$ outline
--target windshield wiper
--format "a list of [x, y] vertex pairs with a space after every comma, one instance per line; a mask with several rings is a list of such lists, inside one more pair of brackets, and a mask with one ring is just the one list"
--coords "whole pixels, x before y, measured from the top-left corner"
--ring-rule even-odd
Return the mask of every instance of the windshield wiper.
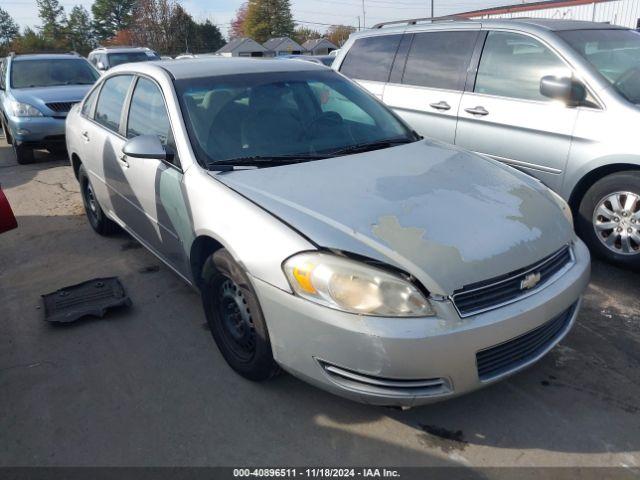
[[224, 171], [229, 170], [233, 170], [237, 166], [262, 167], [266, 167], [290, 164], [299, 163], [308, 161], [328, 158], [328, 155], [306, 154], [298, 154], [296, 155], [274, 155], [241, 157], [214, 161], [208, 163], [208, 166], [216, 170]]
[[335, 156], [365, 152], [389, 147], [402, 144], [412, 143], [418, 140], [405, 137], [395, 138], [382, 140], [371, 142], [357, 144], [338, 149], [331, 152], [327, 155]]

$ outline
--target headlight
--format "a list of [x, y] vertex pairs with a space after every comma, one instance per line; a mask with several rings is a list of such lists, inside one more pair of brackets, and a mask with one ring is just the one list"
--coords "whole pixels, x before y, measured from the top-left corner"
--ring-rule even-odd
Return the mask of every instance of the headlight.
[[11, 113], [17, 117], [33, 117], [42, 116], [42, 113], [38, 109], [33, 106], [29, 104], [16, 101], [11, 101], [10, 104]]
[[561, 209], [565, 217], [568, 221], [573, 229], [574, 225], [573, 217], [570, 206], [568, 204], [564, 199], [552, 190], [548, 190], [550, 193], [552, 198]]
[[299, 296], [316, 303], [335, 309], [351, 313], [378, 316], [413, 317], [432, 316], [434, 312], [427, 299], [409, 282], [399, 276], [371, 266], [335, 255], [317, 252], [309, 252], [295, 255], [287, 260], [282, 267], [293, 290]]

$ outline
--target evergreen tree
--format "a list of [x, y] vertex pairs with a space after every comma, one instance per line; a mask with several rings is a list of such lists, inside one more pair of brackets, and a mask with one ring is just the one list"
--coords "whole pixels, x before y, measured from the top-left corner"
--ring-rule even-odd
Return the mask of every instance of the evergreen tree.
[[72, 49], [86, 55], [95, 45], [89, 12], [82, 5], [76, 5], [70, 12], [67, 22], [67, 34], [68, 40]]
[[15, 38], [19, 35], [19, 26], [14, 20], [8, 12], [0, 8], [0, 49], [2, 49], [8, 45]]
[[64, 8], [59, 4], [58, 0], [36, 0], [39, 16], [42, 21], [42, 24], [39, 28], [40, 32], [45, 40], [52, 42], [58, 41], [61, 37], [62, 32], [64, 28], [66, 19], [64, 13]]
[[106, 40], [116, 35], [118, 31], [127, 29], [131, 26], [133, 10], [136, 4], [136, 0], [95, 0], [91, 8], [94, 19], [93, 24], [95, 35], [99, 40]]

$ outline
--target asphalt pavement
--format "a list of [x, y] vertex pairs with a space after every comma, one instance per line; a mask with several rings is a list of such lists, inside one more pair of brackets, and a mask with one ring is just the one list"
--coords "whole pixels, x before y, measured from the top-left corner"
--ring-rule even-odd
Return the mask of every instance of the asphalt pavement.
[[[564, 341], [537, 365], [499, 384], [456, 399], [406, 411], [362, 405], [330, 395], [285, 374], [268, 383], [256, 384], [239, 377], [225, 364], [208, 331], [198, 294], [125, 233], [104, 239], [93, 232], [85, 219], [77, 182], [66, 160], [42, 153], [32, 165], [16, 165], [11, 149], [0, 139], [0, 182], [16, 213], [19, 228], [0, 237], [0, 466], [63, 465], [67, 466], [300, 465], [587, 466], [640, 467], [640, 276], [594, 260], [592, 278], [576, 325]], [[134, 303], [130, 309], [110, 312], [104, 319], [83, 320], [69, 326], [53, 326], [44, 321], [41, 295], [78, 282], [101, 276], [119, 276]]]

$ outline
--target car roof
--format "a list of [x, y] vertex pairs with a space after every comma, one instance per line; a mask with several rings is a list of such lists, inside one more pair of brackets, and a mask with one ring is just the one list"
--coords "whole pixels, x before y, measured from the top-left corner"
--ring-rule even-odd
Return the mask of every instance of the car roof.
[[195, 78], [241, 74], [279, 72], [310, 71], [317, 70], [326, 72], [326, 67], [310, 62], [292, 62], [288, 59], [271, 59], [224, 57], [216, 57], [185, 59], [179, 62], [172, 60], [164, 60], [149, 62], [125, 64], [114, 68], [113, 71], [125, 70], [142, 72], [150, 68], [161, 68], [169, 73], [176, 79]]
[[57, 54], [45, 53], [47, 54], [18, 54], [13, 57], [13, 61], [32, 60], [54, 60], [58, 59], [73, 60], [85, 60], [84, 58], [76, 54], [67, 54], [63, 53]]
[[146, 47], [134, 47], [121, 46], [117, 47], [100, 47], [89, 53], [98, 53], [96, 52], [105, 53], [119, 53], [135, 51], [145, 52], [154, 51]]
[[406, 31], [435, 29], [435, 30], [482, 27], [483, 29], [498, 28], [520, 28], [525, 31], [537, 30], [550, 31], [609, 29], [627, 29], [629, 28], [598, 22], [524, 17], [512, 18], [468, 18], [444, 17], [433, 21], [425, 20], [421, 23], [420, 19], [394, 22], [389, 26], [375, 27], [366, 31], [353, 33], [351, 36], [355, 38], [381, 34], [401, 33]]

